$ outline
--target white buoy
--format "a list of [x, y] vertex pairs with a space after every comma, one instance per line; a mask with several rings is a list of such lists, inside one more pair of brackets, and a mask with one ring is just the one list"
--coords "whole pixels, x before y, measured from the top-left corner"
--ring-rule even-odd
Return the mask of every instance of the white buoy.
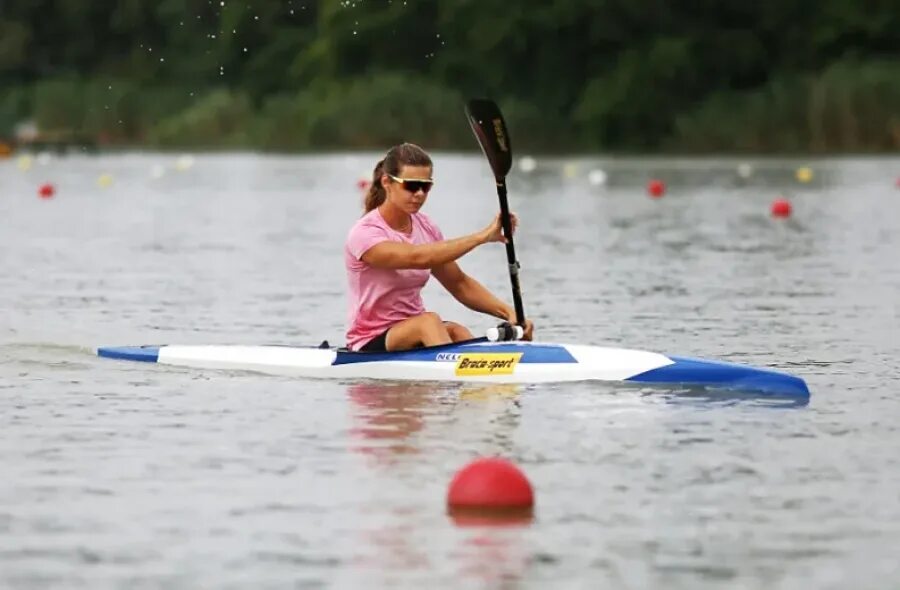
[[47, 152], [40, 152], [36, 157], [36, 163], [42, 166], [44, 166], [50, 163], [52, 159], [51, 154]]
[[161, 178], [165, 173], [165, 168], [160, 164], [156, 164], [151, 167], [150, 173], [150, 177], [155, 180]]
[[752, 165], [745, 162], [738, 165], [737, 169], [737, 173], [740, 178], [745, 180], [750, 178], [753, 174], [754, 170]]
[[588, 174], [588, 182], [592, 185], [597, 186], [601, 186], [606, 184], [607, 180], [607, 175], [605, 171], [601, 169], [592, 169]]
[[537, 168], [537, 164], [536, 160], [532, 157], [528, 156], [524, 156], [519, 159], [518, 165], [520, 170], [525, 173], [529, 173], [533, 172]]

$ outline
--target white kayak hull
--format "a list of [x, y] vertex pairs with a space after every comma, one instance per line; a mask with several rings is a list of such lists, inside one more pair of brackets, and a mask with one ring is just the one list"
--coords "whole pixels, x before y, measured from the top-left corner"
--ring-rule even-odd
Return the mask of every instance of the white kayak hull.
[[770, 394], [809, 397], [809, 390], [801, 378], [779, 372], [730, 363], [664, 355], [636, 350], [580, 345], [520, 342], [491, 342], [480, 340], [408, 351], [384, 353], [361, 353], [329, 348], [282, 346], [182, 345], [104, 347], [96, 351], [102, 357], [149, 362], [186, 367], [251, 371], [279, 375], [316, 378], [359, 378], [401, 380], [512, 383], [534, 383], [588, 381], [607, 381], [723, 389]]

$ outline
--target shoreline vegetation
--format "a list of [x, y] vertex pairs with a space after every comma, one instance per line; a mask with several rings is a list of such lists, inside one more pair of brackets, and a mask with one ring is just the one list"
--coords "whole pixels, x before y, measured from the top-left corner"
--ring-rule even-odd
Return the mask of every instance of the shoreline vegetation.
[[33, 3], [0, 4], [0, 142], [9, 148], [85, 146], [92, 149], [233, 150], [296, 152], [376, 149], [409, 139], [435, 150], [474, 150], [462, 107], [468, 98], [487, 95], [501, 104], [518, 150], [532, 153], [729, 154], [803, 153], [807, 154], [900, 152], [900, 52], [895, 44], [900, 17], [889, 2], [863, 8], [851, 0], [797, 1], [778, 4], [719, 3], [714, 10], [700, 11], [643, 0], [598, 5], [593, 0], [523, 1], [488, 0], [394, 3], [296, 0], [254, 6], [249, 1], [99, 0], [88, 5], [75, 0], [49, 0], [50, 8]]
[[[84, 80], [77, 78], [54, 79], [13, 90], [0, 91], [0, 106], [7, 115], [7, 129], [12, 119], [31, 120], [42, 132], [19, 147], [60, 149], [78, 145], [92, 150], [125, 148], [233, 150], [240, 149], [279, 152], [376, 149], [412, 138], [434, 150], [474, 150], [462, 110], [465, 99], [460, 92], [416, 77], [393, 74], [371, 78], [325, 84], [292, 94], [278, 94], [256, 102], [243, 91], [221, 87], [200, 92], [142, 85], [123, 79]], [[503, 106], [519, 148], [538, 153], [582, 153], [597, 152], [692, 154], [802, 153], [815, 154], [900, 152], [900, 63], [876, 62], [861, 65], [843, 61], [817, 76], [778, 79], [758, 90], [741, 92], [721, 91], [677, 116], [670, 131], [648, 145], [608, 145], [591, 132], [590, 109], [581, 109], [580, 117], [543, 118], [538, 107], [511, 97]]]

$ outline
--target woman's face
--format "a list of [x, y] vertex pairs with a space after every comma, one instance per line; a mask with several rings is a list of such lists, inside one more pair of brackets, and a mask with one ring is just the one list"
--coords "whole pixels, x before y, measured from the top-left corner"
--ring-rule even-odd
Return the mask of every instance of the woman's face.
[[[427, 199], [427, 192], [431, 187], [430, 182], [432, 178], [432, 168], [428, 166], [417, 166], [403, 165], [395, 178], [385, 173], [382, 177], [382, 185], [386, 189], [387, 199], [392, 205], [408, 214], [417, 213]], [[402, 182], [407, 179], [412, 182]]]

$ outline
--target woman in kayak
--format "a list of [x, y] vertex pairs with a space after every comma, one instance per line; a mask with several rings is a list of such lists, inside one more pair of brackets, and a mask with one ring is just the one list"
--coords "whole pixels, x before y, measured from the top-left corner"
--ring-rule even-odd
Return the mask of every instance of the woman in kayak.
[[[443, 320], [437, 313], [426, 311], [420, 294], [431, 273], [458, 301], [470, 308], [516, 324], [515, 310], [489, 292], [483, 285], [462, 271], [456, 261], [479, 245], [492, 242], [505, 243], [499, 214], [484, 230], [454, 239], [446, 239], [431, 219], [420, 211], [433, 185], [431, 159], [423, 149], [413, 144], [405, 143], [391, 148], [374, 170], [372, 183], [365, 198], [365, 213], [350, 230], [345, 246], [345, 262], [349, 283], [349, 328], [346, 335], [349, 349], [364, 351], [392, 351], [444, 344], [473, 338], [472, 333], [461, 324]], [[533, 323], [526, 319], [524, 339], [532, 339]], [[514, 214], [511, 219], [514, 229], [517, 222]]]

